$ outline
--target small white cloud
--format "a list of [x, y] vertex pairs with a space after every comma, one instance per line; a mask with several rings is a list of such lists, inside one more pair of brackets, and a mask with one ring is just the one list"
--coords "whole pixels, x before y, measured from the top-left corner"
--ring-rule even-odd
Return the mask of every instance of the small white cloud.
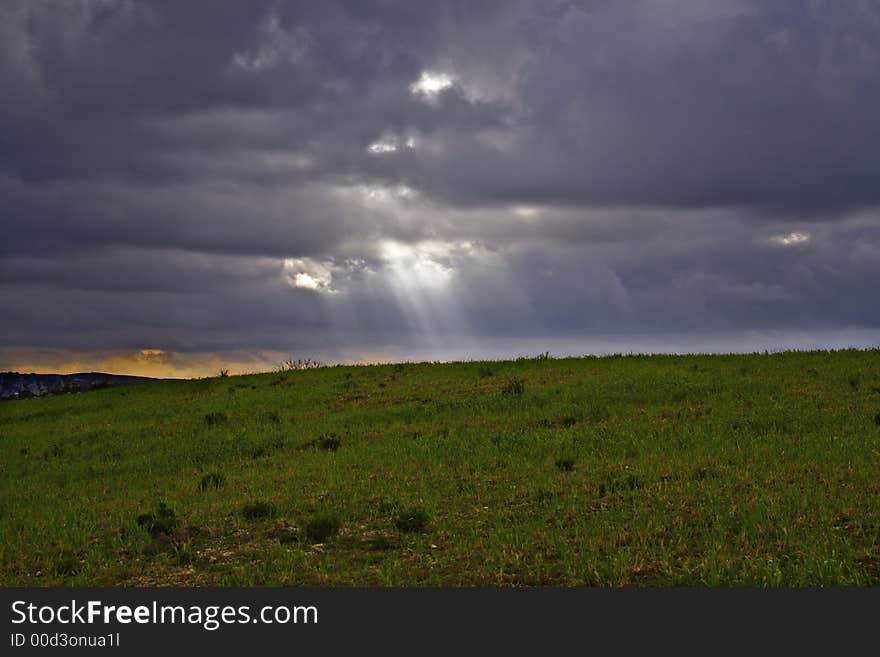
[[394, 152], [398, 150], [398, 147], [395, 143], [387, 141], [381, 141], [371, 144], [367, 149], [370, 153], [377, 154], [382, 154]]
[[796, 231], [790, 233], [771, 236], [768, 240], [770, 243], [779, 246], [794, 246], [810, 242], [812, 238], [811, 234], [807, 232]]
[[419, 79], [410, 85], [410, 92], [427, 100], [434, 100], [441, 93], [453, 85], [454, 80], [449, 74], [437, 72], [423, 71]]
[[416, 146], [416, 139], [412, 135], [405, 138], [393, 135], [389, 136], [386, 135], [371, 144], [367, 147], [368, 153], [381, 155], [395, 152], [403, 148], [408, 149], [414, 149]]
[[287, 282], [293, 287], [315, 291], [332, 293], [336, 291], [333, 287], [333, 274], [330, 263], [323, 263], [305, 259], [286, 259], [283, 264], [284, 275]]
[[416, 196], [416, 190], [405, 185], [398, 185], [393, 187], [381, 186], [362, 186], [362, 193], [368, 201], [384, 203], [407, 201], [414, 199]]
[[299, 272], [294, 275], [293, 282], [295, 287], [304, 288], [306, 289], [317, 290], [321, 288], [323, 282], [314, 277], [310, 274], [305, 272]]

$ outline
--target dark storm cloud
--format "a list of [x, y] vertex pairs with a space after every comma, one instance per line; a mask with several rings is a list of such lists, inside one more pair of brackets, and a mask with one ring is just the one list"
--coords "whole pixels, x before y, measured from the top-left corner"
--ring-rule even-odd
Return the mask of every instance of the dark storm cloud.
[[396, 345], [430, 356], [466, 339], [686, 333], [703, 336], [752, 331], [825, 331], [880, 328], [870, 282], [880, 279], [880, 9], [874, 2], [635, 1], [519, 2], [191, 2], [118, 0], [10, 1], [0, 7], [0, 287], [0, 342], [7, 347], [87, 350], [154, 346], [177, 351], [290, 350], [351, 357]]

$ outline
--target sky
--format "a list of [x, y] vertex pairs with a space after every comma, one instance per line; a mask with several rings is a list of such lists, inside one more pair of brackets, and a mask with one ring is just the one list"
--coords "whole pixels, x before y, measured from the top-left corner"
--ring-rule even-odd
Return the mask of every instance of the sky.
[[551, 354], [745, 351], [880, 346], [880, 4], [872, 0], [592, 0], [294, 1], [276, 0], [0, 0], [0, 370], [63, 372], [97, 370], [167, 377], [270, 370], [286, 358], [313, 358], [327, 363], [495, 358]]

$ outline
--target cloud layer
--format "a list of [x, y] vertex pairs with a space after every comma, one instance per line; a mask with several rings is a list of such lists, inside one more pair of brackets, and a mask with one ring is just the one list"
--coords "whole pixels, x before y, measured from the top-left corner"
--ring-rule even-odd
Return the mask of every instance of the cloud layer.
[[499, 355], [507, 351], [586, 350], [723, 349], [877, 343], [880, 320], [874, 285], [880, 278], [880, 12], [873, 2], [642, 1], [326, 2], [192, 2], [117, 0], [9, 0], [0, 9], [0, 225], [0, 368], [59, 368], [124, 358], [143, 370], [157, 365], [140, 350], [161, 349], [180, 371], [200, 372], [224, 360], [255, 368], [282, 353], [342, 360]]

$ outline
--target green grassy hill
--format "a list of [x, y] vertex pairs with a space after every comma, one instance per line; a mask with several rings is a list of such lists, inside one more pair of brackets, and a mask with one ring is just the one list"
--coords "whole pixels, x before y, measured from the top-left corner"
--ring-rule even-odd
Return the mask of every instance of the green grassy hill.
[[153, 384], [0, 404], [0, 582], [4, 585], [760, 585], [880, 585], [880, 350], [765, 355], [622, 357], [346, 367]]

